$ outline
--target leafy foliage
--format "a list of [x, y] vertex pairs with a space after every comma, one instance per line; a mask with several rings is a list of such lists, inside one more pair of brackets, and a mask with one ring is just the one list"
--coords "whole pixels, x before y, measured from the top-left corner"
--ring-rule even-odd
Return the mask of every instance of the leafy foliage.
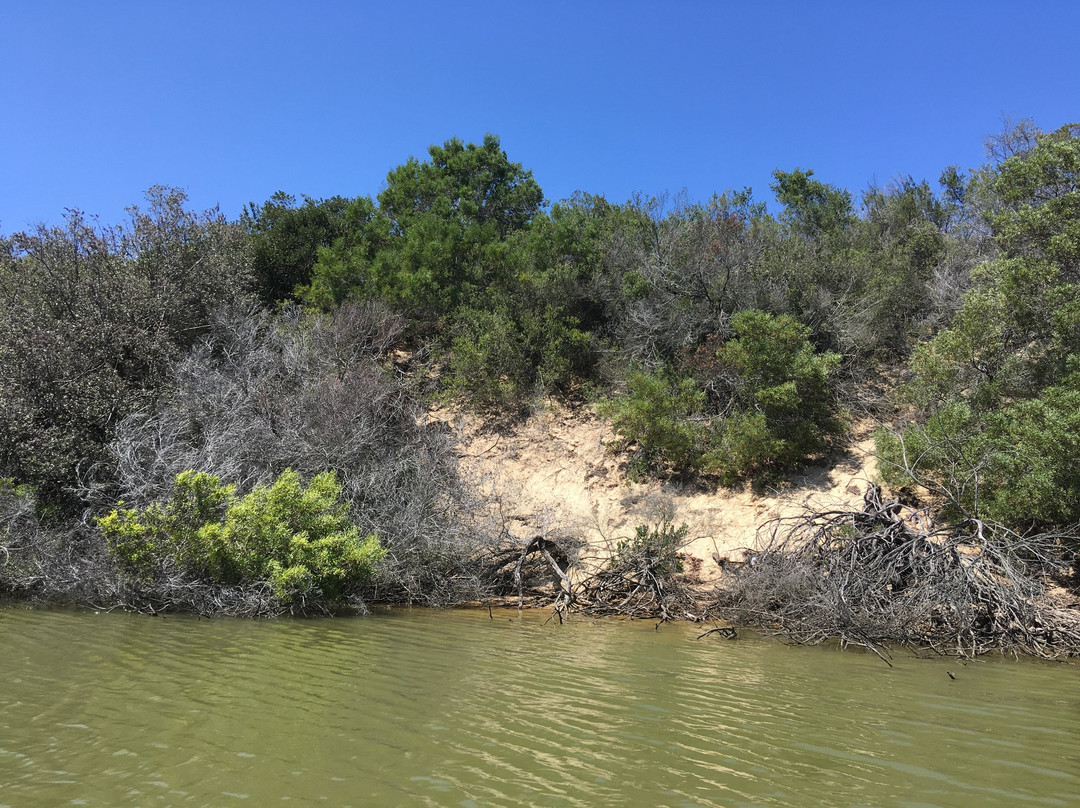
[[896, 482], [915, 481], [943, 495], [956, 515], [993, 518], [1012, 526], [1043, 522], [1062, 523], [1080, 520], [1080, 471], [1076, 433], [1080, 385], [1080, 188], [1076, 181], [1080, 160], [1080, 126], [1071, 125], [1025, 142], [1027, 147], [1001, 161], [993, 188], [1001, 206], [991, 223], [1004, 255], [980, 266], [951, 326], [916, 351], [908, 397], [926, 409], [925, 421], [896, 434], [882, 433], [878, 442], [888, 478]]
[[283, 605], [311, 595], [337, 602], [370, 576], [385, 553], [374, 534], [364, 536], [349, 519], [347, 505], [340, 500], [341, 488], [333, 472], [320, 473], [305, 488], [296, 472], [287, 469], [271, 486], [258, 486], [246, 496], [237, 497], [234, 486], [222, 484], [216, 476], [190, 470], [177, 476], [170, 501], [144, 509], [116, 509], [96, 520], [113, 554], [130, 574], [144, 580], [178, 570], [183, 575], [225, 586], [239, 586], [267, 582]]
[[835, 414], [835, 398], [828, 378], [840, 363], [838, 354], [816, 352], [809, 341], [809, 329], [788, 316], [773, 316], [753, 310], [738, 313], [731, 322], [735, 337], [724, 344], [717, 354], [718, 369], [724, 374], [733, 373], [728, 407], [734, 406], [736, 412], [723, 419], [705, 463], [707, 469], [715, 471], [725, 480], [794, 468], [809, 458], [824, 451], [844, 429]]
[[813, 170], [804, 171], [797, 168], [790, 172], [778, 170], [773, 172], [775, 182], [771, 185], [778, 201], [785, 207], [784, 217], [797, 233], [809, 239], [834, 233], [855, 223], [851, 193], [813, 179]]
[[348, 298], [379, 297], [423, 318], [437, 317], [469, 303], [500, 278], [505, 268], [500, 245], [531, 222], [543, 202], [542, 191], [529, 172], [508, 159], [496, 136], [488, 134], [480, 145], [453, 139], [429, 149], [430, 159], [424, 163], [412, 158], [387, 174], [387, 186], [378, 196], [377, 208], [368, 200], [357, 200], [346, 215], [347, 235], [320, 254], [306, 299], [317, 304], [339, 303]]
[[700, 467], [708, 434], [701, 414], [705, 403], [705, 396], [691, 377], [678, 378], [670, 368], [654, 372], [636, 371], [627, 381], [627, 395], [610, 401], [601, 411], [612, 418], [612, 427], [629, 443], [638, 445], [633, 470], [642, 472], [668, 462], [678, 469], [688, 470]]
[[344, 305], [333, 314], [303, 317], [293, 309], [274, 316], [266, 312], [224, 310], [215, 317], [211, 334], [173, 366], [169, 393], [154, 411], [135, 413], [122, 422], [110, 447], [117, 475], [87, 497], [110, 507], [118, 498], [141, 510], [170, 497], [176, 476], [190, 468], [231, 482], [241, 495], [270, 484], [288, 468], [310, 480], [328, 468], [335, 472], [352, 520], [364, 534], [377, 533], [388, 554], [370, 585], [372, 597], [437, 604], [475, 597], [488, 585], [482, 569], [467, 567], [492, 535], [458, 472], [452, 446], [445, 431], [429, 419], [405, 377], [390, 368], [387, 355], [400, 341], [404, 324], [377, 302]]
[[609, 213], [611, 233], [605, 241], [610, 245], [596, 292], [604, 308], [607, 321], [602, 330], [612, 345], [612, 350], [625, 365], [652, 368], [675, 361], [684, 350], [727, 328], [733, 313], [746, 308], [774, 308], [773, 291], [760, 271], [760, 261], [772, 234], [762, 206], [753, 202], [749, 191], [715, 197], [704, 205], [695, 205], [680, 197], [636, 198], [623, 208]]
[[327, 250], [346, 233], [346, 211], [350, 203], [345, 197], [316, 200], [305, 196], [301, 205], [297, 206], [295, 197], [279, 191], [258, 208], [252, 203], [246, 206], [241, 221], [251, 239], [253, 273], [260, 298], [267, 305], [294, 299], [296, 288], [309, 285], [320, 247]]
[[824, 450], [842, 430], [829, 377], [840, 361], [836, 354], [816, 352], [808, 340], [809, 329], [788, 316], [749, 310], [736, 313], [731, 322], [733, 337], [717, 349], [702, 347], [688, 364], [689, 375], [678, 375], [671, 369], [656, 373], [637, 372], [628, 381], [629, 394], [610, 405], [614, 428], [629, 441], [637, 444], [646, 462], [664, 461], [681, 470], [697, 470], [718, 475], [724, 483], [789, 470]]
[[591, 363], [592, 347], [590, 336], [578, 328], [576, 321], [557, 307], [550, 305], [540, 310], [511, 306], [500, 308], [459, 310], [454, 323], [447, 383], [451, 391], [482, 407], [513, 408], [515, 402], [526, 400], [536, 391], [566, 390], [574, 377], [583, 375]]

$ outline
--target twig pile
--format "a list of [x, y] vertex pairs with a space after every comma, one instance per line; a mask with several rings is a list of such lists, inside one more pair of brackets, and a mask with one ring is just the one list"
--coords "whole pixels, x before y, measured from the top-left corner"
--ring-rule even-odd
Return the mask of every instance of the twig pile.
[[[676, 529], [668, 521], [652, 527], [640, 525], [634, 538], [620, 541], [609, 559], [604, 559], [596, 570], [591, 563], [583, 566], [573, 562], [579, 555], [580, 547], [571, 547], [569, 554], [552, 539], [538, 536], [522, 547], [514, 571], [519, 607], [523, 604], [527, 576], [535, 582], [539, 570], [547, 569], [552, 595], [542, 594], [550, 598], [554, 617], [560, 621], [571, 611], [596, 616], [618, 616], [665, 621], [675, 619], [701, 619], [699, 604], [682, 573], [682, 557], [679, 553], [686, 534], [686, 526]], [[543, 558], [543, 565], [533, 565], [530, 577], [525, 563], [530, 556]], [[540, 590], [533, 588], [532, 594], [541, 594]]]
[[645, 525], [639, 526], [634, 538], [619, 543], [610, 559], [594, 574], [587, 577], [576, 590], [574, 604], [578, 611], [589, 615], [657, 619], [661, 622], [674, 619], [701, 620], [698, 601], [682, 573], [683, 565], [679, 551], [685, 539], [686, 527], [676, 528], [668, 521], [651, 528]]
[[773, 520], [762, 527], [763, 547], [744, 566], [727, 570], [717, 594], [717, 615], [737, 625], [751, 625], [801, 644], [815, 644], [830, 638], [871, 649], [883, 656], [887, 644], [928, 647], [940, 653], [973, 656], [993, 650], [1050, 658], [1080, 654], [1080, 612], [1053, 604], [1047, 592], [1047, 579], [1064, 573], [1062, 534], [1023, 536], [1001, 526], [972, 519], [955, 525], [936, 526], [927, 511], [915, 510], [895, 500], [882, 501], [879, 487], [870, 485], [861, 512], [827, 511]]

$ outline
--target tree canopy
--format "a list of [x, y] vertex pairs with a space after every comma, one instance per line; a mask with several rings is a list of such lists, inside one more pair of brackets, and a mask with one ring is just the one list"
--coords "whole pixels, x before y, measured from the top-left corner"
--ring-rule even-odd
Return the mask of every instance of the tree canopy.
[[90, 568], [127, 597], [193, 608], [228, 602], [236, 613], [267, 612], [316, 599], [328, 604], [369, 594], [434, 604], [495, 591], [505, 573], [477, 561], [505, 538], [504, 528], [481, 525], [471, 488], [458, 475], [451, 439], [424, 411], [433, 401], [454, 403], [500, 419], [517, 417], [546, 395], [596, 406], [620, 437], [628, 473], [713, 485], [774, 484], [841, 446], [855, 417], [879, 420], [878, 449], [884, 481], [925, 496], [959, 536], [974, 519], [996, 524], [1010, 543], [1054, 525], [1074, 537], [1080, 518], [1080, 124], [1043, 132], [1026, 122], [991, 141], [985, 166], [945, 168], [937, 185], [906, 175], [856, 196], [801, 168], [774, 171], [775, 214], [747, 188], [695, 201], [683, 195], [637, 195], [621, 203], [583, 192], [549, 205], [531, 171], [511, 160], [495, 134], [471, 144], [454, 137], [393, 168], [377, 196], [314, 198], [279, 192], [230, 221], [218, 211], [192, 212], [182, 191], [155, 186], [118, 227], [70, 210], [63, 224], [0, 237], [0, 588], [25, 592]]
[[1070, 125], [1036, 137], [1030, 148], [1007, 157], [1001, 164], [992, 189], [1003, 205], [989, 220], [1002, 255], [978, 267], [953, 323], [930, 341], [918, 345], [912, 361], [913, 378], [908, 388], [910, 399], [924, 407], [927, 417], [898, 434], [882, 433], [880, 445], [891, 480], [912, 479], [946, 496], [957, 513], [995, 518], [1009, 523], [1070, 522], [1080, 519], [1080, 445], [1076, 442], [1080, 397], [1080, 188], [1076, 183], [1080, 161], [1080, 126]]

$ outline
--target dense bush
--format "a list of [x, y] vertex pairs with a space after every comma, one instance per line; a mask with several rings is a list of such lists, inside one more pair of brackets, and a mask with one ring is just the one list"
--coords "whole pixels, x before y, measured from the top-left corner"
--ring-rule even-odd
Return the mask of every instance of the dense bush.
[[637, 445], [639, 461], [655, 466], [659, 460], [681, 471], [694, 470], [717, 475], [723, 483], [787, 471], [824, 451], [843, 430], [829, 377], [840, 361], [836, 354], [816, 352], [808, 340], [810, 330], [789, 317], [750, 310], [737, 313], [731, 320], [732, 337], [717, 348], [708, 342], [683, 364], [685, 376], [670, 368], [653, 373], [637, 372], [628, 379], [628, 394], [608, 405], [615, 429], [629, 442]]
[[207, 331], [210, 311], [226, 300], [243, 300], [250, 281], [243, 235], [214, 209], [198, 215], [185, 210], [183, 192], [156, 187], [148, 193], [149, 209], [130, 208], [130, 224], [115, 228], [100, 228], [77, 212], [70, 212], [65, 225], [13, 235], [0, 251], [0, 451], [0, 473], [36, 487], [42, 502], [74, 505], [71, 494], [80, 470], [109, 461], [106, 447], [119, 421], [134, 411], [152, 405], [172, 361]]
[[630, 472], [642, 473], [666, 463], [682, 470], [699, 469], [709, 432], [703, 414], [705, 395], [692, 378], [678, 377], [669, 367], [653, 372], [637, 371], [628, 378], [626, 395], [608, 401], [601, 409], [602, 413], [611, 417], [614, 430], [629, 444], [635, 445], [636, 450]]
[[480, 408], [503, 407], [515, 409], [541, 391], [567, 390], [574, 380], [588, 374], [595, 361], [591, 338], [581, 319], [596, 314], [584, 291], [596, 262], [598, 233], [586, 226], [604, 206], [585, 201], [555, 206], [550, 215], [542, 212], [543, 193], [529, 171], [510, 161], [495, 136], [488, 135], [481, 144], [465, 144], [455, 139], [429, 149], [428, 161], [412, 159], [391, 171], [377, 200], [356, 199], [344, 213], [345, 233], [330, 246], [321, 245], [304, 301], [329, 311], [346, 301], [379, 300], [409, 317], [413, 336], [422, 338], [448, 372], [441, 379], [447, 391]]
[[259, 296], [266, 305], [294, 300], [297, 288], [309, 285], [319, 249], [328, 249], [347, 232], [347, 211], [351, 202], [341, 196], [319, 201], [305, 196], [301, 205], [297, 206], [295, 197], [279, 191], [258, 208], [252, 203], [245, 207], [241, 222], [250, 237], [254, 281]]
[[215, 476], [242, 495], [269, 484], [289, 468], [308, 480], [328, 469], [336, 473], [351, 520], [366, 534], [377, 533], [388, 555], [368, 587], [373, 597], [439, 603], [475, 595], [486, 586], [481, 569], [469, 565], [491, 536], [458, 475], [452, 447], [444, 431], [427, 420], [424, 407], [400, 375], [387, 369], [387, 352], [401, 337], [402, 322], [376, 303], [343, 305], [334, 315], [305, 317], [292, 310], [276, 317], [265, 312], [223, 311], [215, 318], [213, 331], [173, 368], [169, 392], [158, 409], [134, 414], [121, 424], [111, 450], [115, 458], [116, 483], [105, 481], [90, 497], [101, 504], [121, 499], [140, 511], [170, 499], [176, 476], [189, 469]]
[[445, 385], [449, 391], [480, 407], [497, 407], [506, 410], [532, 398], [537, 392], [567, 391], [573, 380], [586, 374], [593, 360], [593, 347], [590, 335], [576, 327], [576, 321], [554, 306], [535, 311], [515, 306], [513, 312], [503, 308], [461, 310], [455, 318]]
[[543, 193], [529, 171], [510, 161], [495, 135], [486, 135], [482, 144], [464, 144], [456, 138], [429, 148], [429, 160], [422, 162], [413, 158], [389, 172], [385, 189], [377, 196], [377, 207], [369, 200], [355, 200], [346, 214], [346, 234], [320, 253], [306, 297], [309, 302], [326, 307], [348, 300], [381, 298], [424, 322], [434, 321], [460, 306], [474, 304], [493, 283], [498, 283], [506, 269], [501, 246], [517, 232], [527, 227], [543, 203]]
[[761, 257], [774, 231], [762, 205], [753, 202], [749, 191], [715, 197], [704, 205], [692, 204], [682, 197], [635, 198], [623, 208], [608, 211], [610, 233], [605, 236], [608, 254], [597, 279], [595, 293], [604, 306], [605, 322], [598, 330], [610, 343], [610, 351], [626, 366], [653, 369], [676, 359], [689, 346], [695, 346], [711, 334], [724, 332], [733, 313], [746, 308], [768, 308], [775, 303], [767, 279], [760, 274]]
[[955, 516], [992, 518], [1013, 526], [1080, 521], [1080, 471], [1076, 433], [1080, 400], [1080, 223], [1080, 126], [1074, 125], [1024, 140], [1025, 146], [999, 163], [992, 185], [997, 212], [990, 221], [1003, 257], [979, 266], [952, 325], [916, 350], [906, 397], [922, 408], [921, 418], [901, 432], [880, 432], [879, 447], [886, 478], [896, 483], [915, 482], [943, 496]]
[[154, 579], [176, 575], [223, 586], [270, 585], [275, 598], [284, 606], [309, 598], [339, 602], [370, 577], [385, 553], [374, 534], [364, 536], [349, 518], [347, 505], [340, 500], [341, 489], [333, 471], [315, 476], [305, 488], [296, 472], [287, 469], [271, 486], [256, 486], [249, 494], [237, 497], [235, 486], [222, 484], [215, 476], [190, 470], [177, 476], [170, 500], [163, 505], [153, 504], [142, 511], [132, 508], [116, 509], [96, 520], [120, 566], [140, 584], [152, 584]]
[[878, 450], [885, 462], [881, 469], [885, 479], [896, 486], [918, 483], [943, 499], [947, 516], [956, 520], [975, 515], [1019, 527], [1035, 523], [1066, 524], [1077, 520], [1080, 497], [1080, 471], [1076, 468], [1080, 452], [1080, 373], [1057, 385], [1044, 389], [1038, 397], [1024, 400], [1003, 408], [980, 413], [966, 402], [954, 399], [932, 413], [923, 424], [909, 426], [902, 434], [883, 429], [878, 436]]
[[[716, 371], [729, 386], [723, 411], [735, 409], [730, 415], [721, 415], [703, 466], [726, 481], [792, 469], [826, 450], [844, 429], [837, 415], [835, 397], [829, 378], [840, 362], [838, 354], [815, 351], [809, 340], [810, 329], [787, 316], [772, 316], [760, 311], [742, 311], [731, 320], [734, 338], [725, 343], [716, 354]], [[718, 383], [715, 390], [724, 391], [724, 384]]]

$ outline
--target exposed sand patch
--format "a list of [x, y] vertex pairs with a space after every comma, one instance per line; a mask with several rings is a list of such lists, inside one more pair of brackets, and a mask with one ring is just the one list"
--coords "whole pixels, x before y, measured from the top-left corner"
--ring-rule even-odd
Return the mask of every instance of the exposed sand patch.
[[877, 479], [869, 428], [856, 429], [853, 445], [828, 457], [829, 465], [810, 466], [764, 497], [756, 495], [747, 486], [740, 489], [710, 489], [655, 482], [631, 483], [624, 477], [625, 456], [610, 449], [616, 438], [608, 422], [588, 408], [569, 409], [551, 402], [523, 422], [495, 430], [474, 414], [436, 410], [431, 417], [452, 427], [458, 441], [461, 472], [495, 496], [510, 533], [525, 540], [537, 535], [572, 535], [585, 540], [589, 557], [605, 558], [617, 541], [633, 536], [637, 524], [658, 522], [665, 507], [673, 509], [675, 525], [688, 525], [687, 555], [701, 560], [698, 576], [706, 584], [721, 574], [713, 556], [742, 560], [743, 549], [754, 547], [756, 530], [771, 518], [798, 513], [807, 508], [861, 507], [867, 481]]

